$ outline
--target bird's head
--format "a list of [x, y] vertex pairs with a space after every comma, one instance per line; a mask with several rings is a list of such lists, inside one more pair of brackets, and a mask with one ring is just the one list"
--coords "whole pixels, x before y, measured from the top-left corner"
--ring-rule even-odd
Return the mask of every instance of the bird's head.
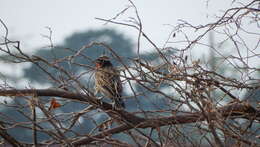
[[96, 68], [100, 68], [113, 66], [112, 65], [112, 64], [109, 59], [109, 57], [105, 56], [101, 56], [94, 61]]

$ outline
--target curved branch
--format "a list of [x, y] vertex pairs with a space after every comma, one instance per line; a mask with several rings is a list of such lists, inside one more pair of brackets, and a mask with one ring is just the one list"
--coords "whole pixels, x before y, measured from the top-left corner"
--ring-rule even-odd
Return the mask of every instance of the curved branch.
[[113, 107], [112, 105], [102, 101], [102, 102], [94, 96], [89, 95], [87, 94], [75, 93], [62, 90], [52, 89], [24, 89], [20, 90], [14, 89], [10, 89], [12, 90], [0, 90], [0, 96], [47, 96], [52, 96], [64, 98], [75, 101], [79, 101], [84, 103], [88, 103], [103, 110], [109, 114], [112, 117], [118, 120], [125, 121], [133, 125], [139, 124], [139, 123], [144, 121], [146, 119], [138, 117], [126, 111], [122, 110], [113, 110], [112, 111]]
[[[110, 134], [116, 134], [134, 128], [153, 128], [165, 126], [169, 125], [180, 124], [193, 123], [203, 121], [207, 119], [202, 115], [202, 112], [194, 112], [196, 113], [187, 114], [183, 114], [167, 117], [148, 119], [142, 122], [135, 126], [134, 127], [127, 124], [122, 125], [115, 128], [110, 129], [96, 135], [84, 138], [74, 142], [73, 145], [77, 146], [90, 143], [97, 140], [105, 137]], [[223, 119], [227, 119], [229, 117], [233, 116], [237, 118], [245, 118], [250, 119], [250, 117], [260, 117], [260, 112], [248, 104], [246, 103], [233, 103], [235, 104], [230, 104], [219, 108], [217, 112], [209, 112], [208, 115], [210, 115], [212, 120], [216, 120], [219, 119], [219, 115], [223, 117]]]
[[[136, 116], [126, 111], [122, 110], [112, 110], [112, 106], [105, 102], [101, 102], [93, 96], [85, 94], [75, 93], [61, 90], [51, 89], [27, 89], [19, 90], [14, 89], [10, 90], [0, 90], [0, 96], [24, 96], [28, 95], [47, 96], [54, 96], [82, 102], [86, 102], [99, 108], [107, 112], [111, 116], [125, 123], [118, 127], [111, 129], [90, 137], [84, 138], [73, 143], [75, 145], [79, 145], [86, 144], [106, 136], [109, 134], [114, 134], [118, 133], [135, 128], [155, 128], [168, 125], [179, 124], [193, 123], [203, 121], [206, 119], [202, 113], [203, 112], [195, 112], [187, 114], [183, 114], [175, 115], [168, 117], [154, 118], [150, 118], [146, 119], [141, 117]], [[229, 117], [244, 118], [249, 119], [252, 117], [259, 120], [260, 112], [247, 103], [232, 103], [225, 106], [217, 108], [217, 110], [213, 110], [206, 115], [210, 115], [212, 120], [216, 120], [220, 118], [226, 119]]]

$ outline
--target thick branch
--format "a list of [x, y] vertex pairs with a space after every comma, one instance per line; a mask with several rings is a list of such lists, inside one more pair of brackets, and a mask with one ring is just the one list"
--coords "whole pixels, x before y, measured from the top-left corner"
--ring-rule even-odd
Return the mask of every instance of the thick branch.
[[112, 105], [105, 102], [100, 102], [100, 100], [94, 97], [87, 94], [75, 93], [61, 90], [53, 89], [25, 89], [21, 90], [14, 89], [10, 90], [0, 90], [0, 96], [46, 96], [52, 96], [64, 98], [76, 101], [79, 101], [84, 103], [88, 103], [97, 107], [103, 110], [113, 117], [116, 117], [117, 120], [120, 119], [124, 121], [126, 121], [131, 124], [134, 125], [138, 124], [139, 122], [143, 122], [145, 119], [138, 117], [126, 111], [122, 110], [113, 110], [112, 112]]
[[[110, 134], [114, 134], [118, 133], [135, 128], [155, 128], [168, 125], [179, 124], [193, 123], [203, 121], [206, 119], [202, 113], [203, 112], [195, 112], [187, 114], [181, 114], [168, 117], [154, 118], [145, 119], [145, 118], [138, 117], [126, 111], [122, 110], [118, 110], [112, 111], [112, 106], [109, 104], [104, 102], [100, 103], [100, 101], [93, 96], [90, 96], [86, 94], [74, 93], [66, 91], [57, 90], [49, 89], [27, 89], [25, 90], [0, 90], [0, 96], [24, 96], [28, 95], [47, 96], [53, 96], [60, 97], [72, 100], [75, 100], [83, 102], [87, 102], [100, 108], [108, 112], [111, 116], [116, 117], [117, 120], [120, 120], [126, 124], [124, 124], [116, 128], [111, 129], [90, 137], [85, 138], [78, 141], [74, 142], [74, 145], [86, 144], [96, 140], [96, 139], [100, 139]], [[216, 110], [208, 113], [207, 115], [210, 115], [212, 120], [216, 120], [220, 117], [223, 119], [227, 119], [228, 117], [245, 118], [250, 119], [251, 116], [257, 119], [260, 117], [260, 112], [248, 104], [246, 103], [233, 103], [222, 107], [220, 107]]]
[[[87, 144], [93, 141], [103, 138], [109, 134], [114, 134], [118, 133], [135, 128], [153, 128], [165, 126], [169, 125], [180, 124], [193, 123], [202, 121], [206, 120], [205, 116], [204, 118], [201, 112], [195, 112], [197, 113], [186, 114], [182, 114], [169, 117], [155, 118], [151, 119], [147, 119], [144, 121], [133, 127], [126, 124], [120, 126], [103, 132], [93, 136], [82, 139], [73, 143], [77, 146], [80, 145]], [[237, 118], [239, 118], [260, 117], [260, 112], [256, 110], [252, 107], [246, 103], [233, 103], [235, 104], [230, 104], [219, 108], [217, 112], [211, 112], [207, 115], [211, 115], [212, 120], [215, 120], [220, 119], [216, 116], [220, 116], [224, 118], [222, 119], [226, 119], [229, 117], [233, 116]]]

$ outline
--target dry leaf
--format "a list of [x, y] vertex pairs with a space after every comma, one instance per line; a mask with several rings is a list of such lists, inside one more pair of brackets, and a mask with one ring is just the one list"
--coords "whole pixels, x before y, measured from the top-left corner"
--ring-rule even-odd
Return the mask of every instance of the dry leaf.
[[58, 102], [57, 101], [55, 98], [52, 98], [51, 102], [50, 100], [50, 104], [49, 111], [57, 108], [61, 107], [61, 104]]

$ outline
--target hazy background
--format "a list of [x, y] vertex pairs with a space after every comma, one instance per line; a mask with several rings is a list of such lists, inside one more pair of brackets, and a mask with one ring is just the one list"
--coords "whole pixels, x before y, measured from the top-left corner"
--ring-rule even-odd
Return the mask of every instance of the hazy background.
[[[41, 34], [48, 35], [48, 30], [44, 27], [49, 26], [53, 31], [53, 39], [54, 43], [62, 43], [63, 39], [74, 32], [84, 31], [89, 29], [106, 27], [110, 27], [118, 30], [128, 36], [135, 38], [138, 33], [127, 27], [116, 25], [104, 25], [104, 23], [94, 18], [96, 17], [110, 19], [129, 5], [128, 0], [112, 0], [108, 1], [104, 0], [97, 0], [93, 1], [85, 0], [76, 0], [78, 1], [65, 0], [0, 0], [0, 18], [5, 22], [9, 29], [9, 34], [12, 39], [21, 40], [22, 50], [30, 50], [48, 45], [50, 44], [47, 39], [43, 38]], [[230, 6], [231, 2], [227, 2], [226, 0], [210, 1], [204, 0], [184, 0], [180, 1], [166, 0], [159, 1], [143, 0], [133, 0], [138, 9], [141, 18], [143, 22], [143, 26], [144, 30], [159, 47], [163, 45], [167, 38], [172, 28], [165, 24], [176, 25], [179, 19], [186, 20], [196, 25], [199, 24], [204, 24], [214, 19], [214, 14], [219, 14], [220, 11]], [[135, 17], [133, 11], [128, 11], [125, 15], [119, 18], [120, 21], [127, 20], [128, 17]], [[142, 47], [143, 50], [149, 48], [145, 43]], [[0, 31], [0, 35], [3, 36], [3, 29], [1, 26]]]
[[[136, 46], [138, 31], [128, 27], [112, 24], [103, 25], [105, 23], [94, 18], [111, 19], [130, 5], [129, 0], [97, 0], [93, 1], [85, 0], [7, 0], [0, 0], [0, 17], [8, 27], [9, 31], [9, 39], [13, 40], [17, 40], [21, 42], [21, 50], [31, 52], [47, 59], [51, 56], [48, 49], [50, 44], [49, 40], [42, 36], [49, 35], [48, 27], [52, 28], [52, 42], [56, 45], [66, 48], [78, 49], [94, 40], [104, 39], [104, 35], [110, 39], [109, 44], [117, 53], [126, 57], [127, 55], [136, 56]], [[216, 21], [217, 19], [216, 15], [220, 16], [224, 11], [231, 6], [232, 1], [220, 0], [216, 1], [210, 0], [184, 0], [180, 1], [166, 0], [132, 0], [137, 8], [143, 24], [143, 30], [158, 47], [163, 47], [174, 26], [181, 22], [177, 20], [184, 20], [194, 25], [201, 25]], [[1, 68], [0, 73], [6, 76], [2, 79], [12, 79], [7, 83], [19, 88], [37, 87], [58, 87], [57, 83], [52, 83], [34, 66], [30, 64], [5, 64], [4, 61], [0, 63]], [[134, 99], [126, 100], [127, 110], [131, 111], [135, 111], [139, 109], [148, 110], [156, 109], [158, 105], [160, 109], [167, 107], [163, 98], [152, 93], [147, 93], [148, 100], [144, 100], [141, 95], [139, 98], [143, 100], [138, 102]], [[86, 107], [86, 105], [70, 102], [58, 110], [59, 113], [65, 113], [76, 112]], [[13, 130], [8, 130], [21, 140], [30, 141], [31, 132], [27, 130], [14, 128]], [[77, 125], [72, 129], [78, 132], [85, 133], [94, 127], [88, 119], [84, 120], [82, 118], [81, 125]], [[22, 122], [28, 120], [12, 109], [1, 107], [1, 112], [13, 117]], [[142, 38], [141, 45], [141, 51], [143, 57], [151, 57], [151, 54], [146, 54], [153, 48]], [[115, 20], [117, 21], [124, 22], [135, 16], [134, 10], [131, 9]], [[231, 71], [226, 65], [220, 66], [226, 69], [219, 69], [218, 73], [234, 77], [236, 71]], [[195, 54], [199, 58], [203, 58], [203, 53], [208, 52], [208, 47], [203, 46], [188, 58], [192, 58]], [[71, 67], [66, 63], [61, 66], [77, 74], [81, 73], [84, 69], [75, 66]], [[52, 52], [60, 58], [70, 55], [69, 53], [54, 47]], [[101, 54], [96, 47], [91, 52], [82, 52], [93, 58]], [[211, 42], [215, 45], [222, 38], [218, 33], [218, 36], [211, 35]], [[1, 98], [0, 102], [14, 103], [23, 101]], [[229, 43], [222, 45], [222, 51], [228, 51], [232, 54]], [[104, 114], [95, 115], [95, 119], [99, 122], [106, 118]], [[258, 38], [246, 37], [242, 35], [251, 46], [250, 42], [255, 42]], [[0, 39], [3, 39], [5, 31], [2, 25], [0, 25]], [[194, 31], [187, 31], [186, 34], [191, 38], [196, 36]], [[50, 68], [46, 68], [49, 72], [58, 77], [58, 72]], [[206, 56], [206, 61], [216, 61], [213, 56]], [[82, 59], [77, 62], [84, 64], [89, 64], [90, 62]], [[210, 42], [207, 35], [203, 40], [207, 45]], [[138, 84], [135, 91], [145, 91]], [[87, 85], [89, 80], [86, 74], [85, 81], [80, 81]], [[161, 85], [161, 90], [168, 90], [166, 85]], [[254, 27], [247, 27], [247, 29], [257, 32]], [[42, 140], [47, 138], [44, 133], [40, 135]], [[174, 39], [178, 40], [181, 37], [177, 34]], [[6, 120], [6, 118], [0, 116], [0, 120]], [[192, 137], [196, 139], [197, 135], [193, 133]], [[26, 133], [23, 134], [17, 134], [17, 131]], [[30, 110], [24, 109], [25, 113]], [[187, 132], [191, 130], [187, 127]], [[259, 64], [257, 60], [251, 63], [257, 62]], [[46, 124], [42, 124], [48, 128]]]

